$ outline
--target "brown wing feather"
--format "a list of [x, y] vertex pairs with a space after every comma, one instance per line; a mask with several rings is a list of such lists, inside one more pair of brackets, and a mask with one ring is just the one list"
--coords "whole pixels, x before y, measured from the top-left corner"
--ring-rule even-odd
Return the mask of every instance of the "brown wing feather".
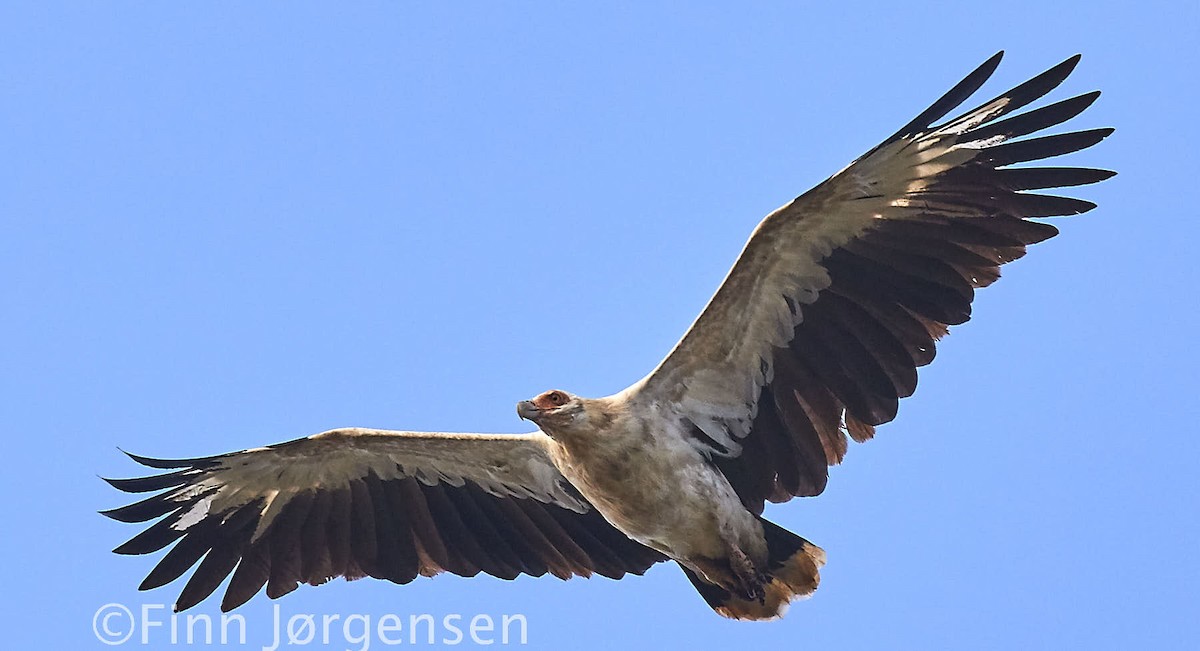
[[469, 577], [483, 571], [505, 579], [550, 573], [561, 578], [596, 573], [618, 579], [626, 573], [640, 574], [665, 557], [622, 535], [566, 483], [545, 454], [539, 434], [519, 436], [449, 435], [345, 429], [266, 448], [210, 458], [170, 461], [133, 457], [153, 467], [182, 468], [159, 476], [109, 481], [126, 492], [162, 491], [148, 499], [103, 513], [124, 522], [141, 522], [163, 518], [114, 551], [124, 554], [148, 554], [176, 542], [140, 586], [148, 590], [178, 579], [199, 562], [174, 605], [178, 612], [207, 599], [232, 572], [221, 606], [226, 611], [240, 606], [265, 587], [269, 598], [278, 598], [304, 583], [318, 585], [340, 575], [352, 579], [368, 576], [401, 584], [445, 571]]
[[1024, 255], [1028, 245], [1053, 237], [1058, 229], [1030, 218], [1079, 214], [1095, 207], [1090, 202], [1023, 191], [1095, 183], [1114, 175], [1104, 170], [1058, 167], [999, 169], [1003, 166], [1069, 153], [1094, 145], [1112, 131], [1104, 129], [1010, 141], [1069, 120], [1087, 108], [1099, 94], [1089, 93], [999, 120], [1049, 93], [1074, 69], [1078, 56], [944, 124], [931, 126], [980, 87], [999, 62], [997, 54], [911, 123], [837, 175], [770, 215], [759, 225], [724, 283], [699, 318], [658, 368], [630, 390], [630, 399], [651, 402], [678, 418], [693, 440], [725, 474], [748, 508], [760, 513], [765, 502], [821, 493], [826, 484], [829, 466], [843, 460], [849, 438], [863, 442], [896, 416], [899, 400], [915, 392], [918, 368], [934, 360], [936, 340], [970, 318], [975, 289], [996, 281], [1000, 266]]

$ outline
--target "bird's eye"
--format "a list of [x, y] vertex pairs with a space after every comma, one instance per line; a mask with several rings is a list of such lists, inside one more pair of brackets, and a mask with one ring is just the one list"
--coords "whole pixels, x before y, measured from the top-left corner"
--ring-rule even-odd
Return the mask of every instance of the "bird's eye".
[[556, 406], [560, 406], [566, 402], [566, 397], [562, 393], [554, 392], [549, 397], [551, 402]]

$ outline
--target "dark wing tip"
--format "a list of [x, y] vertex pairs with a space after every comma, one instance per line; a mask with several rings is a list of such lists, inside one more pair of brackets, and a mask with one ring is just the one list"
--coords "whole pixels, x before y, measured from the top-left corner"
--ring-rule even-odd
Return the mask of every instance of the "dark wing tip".
[[1085, 100], [1079, 100], [1082, 101], [1086, 101], [1085, 109], [1093, 103], [1101, 96], [1102, 92], [1101, 90], [1094, 90], [1087, 93], [1085, 93], [1079, 96], [1081, 98], [1088, 98]]
[[1005, 50], [999, 50], [976, 68], [977, 69], [967, 76], [971, 76], [982, 73], [985, 78], [990, 77], [992, 73], [996, 70], [1005, 54]]
[[140, 555], [145, 552], [135, 551], [135, 548], [130, 546], [130, 541], [126, 542], [112, 549], [112, 553], [119, 555]]
[[940, 119], [961, 104], [982, 87], [998, 67], [1005, 52], [1001, 50], [981, 64], [931, 105], [885, 141], [888, 142], [926, 129], [934, 122]]
[[136, 520], [133, 521], [125, 519], [123, 515], [123, 510], [127, 507], [117, 507], [111, 509], [101, 510], [97, 512], [98, 514], [111, 519], [122, 522], [136, 522]]
[[211, 464], [216, 457], [204, 457], [180, 459], [162, 459], [142, 456], [133, 454], [118, 447], [118, 450], [139, 464], [149, 467], [159, 469], [173, 469], [195, 467]]
[[135, 503], [107, 510], [99, 511], [99, 514], [121, 522], [132, 523], [144, 522], [159, 518], [182, 504], [171, 500], [171, 491], [154, 495]]
[[102, 480], [111, 486], [123, 492], [131, 493], [142, 492], [132, 487], [146, 478], [130, 478], [116, 479], [97, 476]]
[[1055, 86], [1071, 74], [1082, 58], [1082, 53], [1077, 53], [1051, 68], [1038, 77], [1044, 78], [1048, 80], [1055, 79], [1053, 83]]
[[1085, 200], [1075, 200], [1078, 202], [1075, 207], [1073, 214], [1077, 215], [1089, 212], [1097, 207], [1097, 204], [1093, 202]]
[[1037, 97], [1044, 95], [1054, 89], [1072, 73], [1081, 59], [1081, 54], [1076, 54], [1063, 61], [1015, 88], [1014, 91], [1030, 89], [1034, 91]]
[[1098, 183], [1109, 179], [1117, 175], [1116, 171], [1104, 169], [1086, 168], [1076, 168], [1088, 173], [1089, 177], [1086, 179], [1086, 183], [1080, 183], [1079, 185]]
[[1075, 55], [982, 104], [963, 115], [952, 123], [977, 114], [981, 110], [1000, 100], [1005, 100], [1003, 107], [988, 118], [988, 122], [999, 118], [1000, 116], [1014, 112], [1048, 94], [1060, 85], [1072, 72], [1080, 59], [1080, 55]]
[[98, 477], [114, 488], [126, 493], [141, 493], [177, 487], [187, 483], [190, 478], [200, 473], [190, 468], [167, 473], [143, 477], [123, 478], [112, 478]]

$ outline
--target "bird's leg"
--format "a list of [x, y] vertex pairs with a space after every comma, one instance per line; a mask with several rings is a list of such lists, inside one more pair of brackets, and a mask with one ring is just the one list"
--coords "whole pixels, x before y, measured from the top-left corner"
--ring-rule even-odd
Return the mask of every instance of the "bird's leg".
[[701, 557], [695, 557], [688, 560], [688, 567], [699, 574], [704, 580], [720, 587], [739, 598], [763, 603], [765, 598], [765, 587], [771, 578], [763, 572], [758, 571], [752, 560], [736, 545], [729, 545], [727, 557], [718, 559]]
[[765, 598], [764, 586], [769, 582], [769, 577], [763, 572], [759, 571], [751, 559], [737, 545], [730, 545], [729, 564], [739, 588], [738, 592], [747, 599], [763, 603]]

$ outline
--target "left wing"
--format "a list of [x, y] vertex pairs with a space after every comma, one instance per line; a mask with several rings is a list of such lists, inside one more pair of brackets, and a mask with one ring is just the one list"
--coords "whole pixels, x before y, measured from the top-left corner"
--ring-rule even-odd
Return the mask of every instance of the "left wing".
[[293, 591], [301, 582], [317, 585], [339, 575], [351, 579], [369, 576], [401, 583], [447, 571], [467, 577], [482, 572], [510, 580], [521, 573], [540, 576], [548, 572], [561, 578], [596, 573], [612, 578], [641, 573], [666, 557], [632, 540], [610, 525], [560, 474], [547, 454], [544, 434], [506, 435], [402, 432], [354, 428], [334, 430], [286, 443], [206, 458], [162, 460], [129, 455], [144, 465], [173, 471], [151, 477], [105, 480], [126, 493], [162, 491], [137, 503], [101, 513], [124, 523], [162, 519], [114, 550], [118, 554], [148, 554], [177, 541], [138, 588], [144, 591], [174, 581], [199, 562], [174, 606], [177, 612], [204, 600], [232, 573], [221, 606], [227, 612], [248, 600], [264, 586], [270, 599]]
[[1095, 183], [1114, 173], [1097, 169], [1007, 166], [1073, 152], [1093, 145], [1112, 132], [1111, 128], [1013, 140], [1074, 118], [1100, 95], [1095, 91], [1001, 120], [1048, 93], [1066, 78], [1078, 61], [1078, 55], [957, 118], [933, 125], [976, 91], [997, 67], [1002, 53], [992, 57], [901, 130], [837, 174], [765, 218], [705, 310], [673, 350], [650, 375], [627, 390], [627, 398], [680, 421], [692, 434], [692, 443], [704, 451], [725, 474], [748, 508], [761, 513], [765, 501], [818, 494], [825, 488], [829, 465], [840, 462], [847, 449], [847, 433], [858, 442], [872, 438], [875, 426], [895, 418], [899, 399], [915, 392], [917, 368], [933, 360], [936, 340], [969, 318], [974, 289], [998, 279], [1000, 266], [1025, 254], [1025, 246], [1056, 235], [1055, 227], [1029, 218], [1079, 214], [1096, 207], [1085, 201], [1024, 191]]

